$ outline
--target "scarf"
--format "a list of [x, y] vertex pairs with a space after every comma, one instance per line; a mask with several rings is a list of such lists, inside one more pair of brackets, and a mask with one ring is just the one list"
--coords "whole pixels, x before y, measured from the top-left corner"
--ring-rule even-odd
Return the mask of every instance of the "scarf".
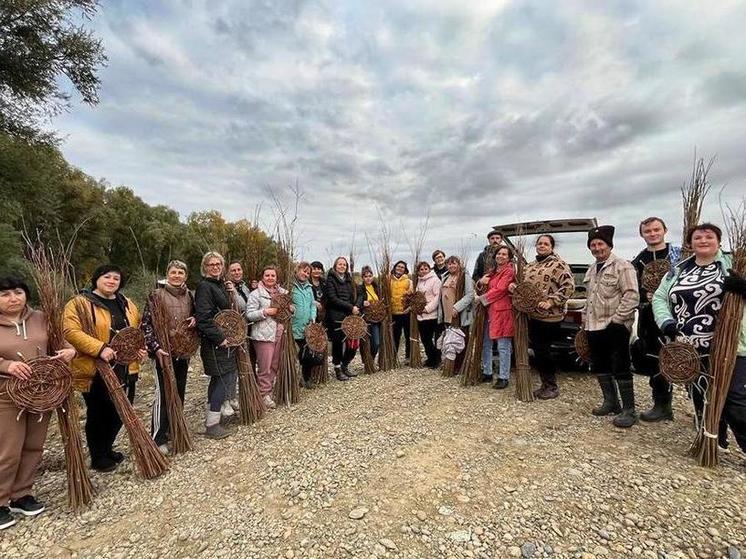
[[266, 290], [269, 294], [271, 296], [275, 295], [275, 294], [279, 293], [279, 288], [277, 284], [275, 284], [275, 286], [271, 288], [266, 286], [263, 282], [264, 281], [259, 281], [259, 286]]

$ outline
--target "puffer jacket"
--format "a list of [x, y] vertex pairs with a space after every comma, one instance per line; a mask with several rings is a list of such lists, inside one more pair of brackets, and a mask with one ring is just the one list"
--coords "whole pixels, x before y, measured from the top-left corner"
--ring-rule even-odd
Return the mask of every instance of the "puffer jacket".
[[[92, 381], [96, 373], [96, 360], [102, 351], [110, 341], [112, 334], [111, 315], [108, 309], [90, 292], [85, 291], [66, 303], [63, 313], [63, 334], [67, 342], [75, 348], [78, 354], [72, 361], [70, 366], [73, 374], [73, 383], [75, 388], [82, 392], [88, 392]], [[140, 323], [140, 315], [136, 305], [119, 292], [116, 297], [124, 312], [128, 326], [138, 328]], [[95, 338], [82, 330], [81, 318], [78, 314], [78, 305], [76, 301], [82, 303], [82, 307], [91, 314], [96, 332]], [[128, 369], [130, 375], [135, 375], [139, 373], [140, 367], [138, 362], [132, 362]]]
[[437, 319], [438, 315], [438, 306], [440, 297], [441, 281], [432, 269], [424, 276], [419, 278], [417, 283], [416, 290], [425, 294], [426, 304], [423, 313], [417, 315], [418, 321]]
[[215, 315], [222, 310], [231, 309], [231, 302], [221, 280], [212, 278], [203, 278], [197, 286], [194, 301], [197, 326], [201, 338], [200, 353], [205, 374], [209, 376], [221, 376], [238, 372], [235, 355], [231, 348], [219, 347], [226, 337], [214, 322]]
[[390, 277], [391, 299], [390, 305], [392, 314], [397, 315], [403, 314], [405, 309], [403, 299], [404, 295], [412, 290], [412, 283], [408, 275], [404, 273], [400, 278], [396, 278], [393, 274]]
[[[274, 342], [276, 338], [277, 328], [278, 324], [272, 316], [265, 316], [263, 311], [271, 306], [271, 295], [264, 285], [260, 283], [258, 288], [251, 293], [247, 302], [246, 313], [246, 317], [251, 326], [250, 336], [251, 340], [260, 341]], [[278, 287], [279, 293], [289, 293], [284, 288]]]
[[351, 315], [353, 307], [357, 305], [358, 299], [355, 286], [349, 273], [345, 273], [344, 280], [340, 280], [336, 273], [331, 269], [327, 276], [325, 287], [325, 301], [326, 315], [325, 320], [328, 327], [338, 327], [342, 320], [347, 316]]
[[296, 280], [292, 292], [292, 299], [295, 309], [292, 320], [292, 329], [294, 339], [302, 339], [304, 336], [304, 330], [306, 326], [316, 320], [317, 309], [312, 285], [308, 281], [301, 283]]

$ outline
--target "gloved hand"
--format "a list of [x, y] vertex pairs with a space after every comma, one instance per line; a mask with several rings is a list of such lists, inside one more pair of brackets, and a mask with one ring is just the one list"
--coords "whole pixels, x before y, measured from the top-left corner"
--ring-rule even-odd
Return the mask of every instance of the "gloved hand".
[[673, 322], [668, 322], [662, 329], [662, 333], [671, 340], [675, 340], [680, 333], [675, 323]]
[[736, 273], [733, 269], [728, 269], [728, 275], [725, 277], [723, 287], [724, 291], [736, 294], [746, 298], [746, 279]]

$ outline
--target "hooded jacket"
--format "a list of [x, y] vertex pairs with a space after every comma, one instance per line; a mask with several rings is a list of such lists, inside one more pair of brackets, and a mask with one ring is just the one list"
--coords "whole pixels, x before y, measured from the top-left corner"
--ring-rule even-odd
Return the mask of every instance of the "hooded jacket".
[[[273, 342], [276, 340], [278, 323], [272, 316], [265, 316], [263, 311], [271, 306], [271, 296], [264, 284], [260, 282], [259, 286], [256, 290], [252, 291], [247, 302], [246, 313], [247, 320], [251, 323], [250, 338], [256, 341], [264, 341]], [[278, 286], [278, 293], [287, 293], [287, 290]]]
[[8, 374], [8, 368], [11, 362], [20, 360], [19, 352], [26, 360], [49, 354], [46, 316], [42, 311], [34, 310], [26, 305], [17, 323], [6, 316], [0, 314], [0, 374]]
[[325, 300], [326, 316], [325, 318], [327, 326], [338, 327], [342, 320], [347, 316], [351, 315], [353, 307], [357, 304], [356, 290], [351, 277], [349, 273], [345, 272], [343, 279], [340, 279], [334, 271], [330, 269], [325, 285]]
[[441, 282], [435, 272], [431, 269], [425, 276], [419, 278], [417, 283], [416, 290], [425, 294], [426, 304], [423, 313], [417, 315], [417, 321], [438, 319], [438, 307], [440, 298]]
[[[81, 294], [68, 301], [63, 312], [63, 333], [65, 338], [79, 354], [73, 359], [70, 366], [73, 374], [74, 387], [82, 392], [87, 392], [96, 373], [96, 360], [103, 349], [107, 347], [112, 335], [111, 312], [90, 292], [85, 290]], [[139, 327], [140, 321], [140, 315], [135, 303], [120, 293], [116, 293], [116, 299], [123, 310], [127, 324], [131, 327]], [[76, 301], [81, 302], [92, 318], [96, 332], [95, 338], [83, 331], [81, 320], [78, 311]], [[138, 362], [134, 362], [129, 365], [129, 374], [133, 375], [139, 372], [140, 367]]]
[[313, 288], [309, 281], [301, 282], [296, 280], [292, 292], [292, 299], [295, 310], [292, 319], [292, 329], [294, 339], [300, 339], [304, 338], [304, 330], [306, 326], [316, 320], [317, 311]]

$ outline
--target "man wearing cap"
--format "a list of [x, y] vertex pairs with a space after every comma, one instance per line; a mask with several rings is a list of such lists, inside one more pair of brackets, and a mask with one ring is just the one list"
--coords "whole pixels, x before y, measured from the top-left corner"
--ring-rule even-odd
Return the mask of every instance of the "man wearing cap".
[[[594, 416], [616, 415], [613, 425], [625, 428], [634, 425], [638, 419], [635, 411], [634, 388], [630, 365], [629, 341], [635, 312], [639, 302], [639, 296], [636, 273], [632, 264], [612, 253], [615, 227], [603, 224], [589, 232], [587, 246], [596, 260], [590, 266], [583, 280], [586, 287], [586, 304], [583, 314], [583, 328], [587, 332], [593, 370], [596, 375], [603, 394], [603, 404], [592, 410]], [[622, 401], [621, 408], [617, 388]]]
[[497, 247], [503, 244], [503, 236], [500, 231], [493, 229], [487, 234], [488, 244], [479, 255], [476, 261], [472, 277], [473, 281], [478, 282], [488, 270], [485, 270], [486, 264], [494, 265], [494, 256]]

